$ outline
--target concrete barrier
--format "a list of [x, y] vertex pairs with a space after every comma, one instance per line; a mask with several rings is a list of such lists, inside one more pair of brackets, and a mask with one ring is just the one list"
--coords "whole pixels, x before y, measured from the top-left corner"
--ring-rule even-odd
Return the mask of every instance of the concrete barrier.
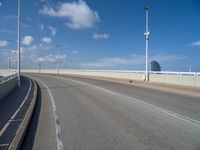
[[17, 83], [17, 76], [16, 74], [12, 74], [12, 75], [4, 77], [1, 77], [0, 80], [0, 100], [8, 94], [16, 87]]
[[[122, 79], [137, 80], [144, 81], [145, 72], [143, 71], [139, 71], [119, 70], [80, 70], [64, 69], [60, 69], [59, 72], [55, 69], [44, 69], [39, 73], [50, 74], [59, 74], [74, 75], [91, 76], [102, 77], [117, 78]], [[149, 72], [149, 81], [152, 82], [164, 83], [181, 85], [197, 87], [200, 87], [200, 73], [188, 72]], [[38, 73], [40, 72], [36, 69], [25, 69], [27, 70], [23, 70], [23, 72], [30, 73]]]
[[170, 74], [169, 72], [167, 73], [158, 74], [160, 73], [154, 73], [150, 74], [150, 82], [154, 82], [165, 83], [181, 85], [197, 87], [200, 87], [200, 74], [198, 73], [190, 73], [192, 74], [180, 72], [181, 73], [175, 73], [177, 74], [172, 73]]
[[8, 150], [20, 150], [21, 145], [26, 134], [26, 132], [29, 126], [30, 122], [31, 121], [35, 106], [37, 97], [38, 87], [35, 81], [34, 80], [30, 81], [33, 83], [33, 97], [30, 99], [28, 99], [32, 101], [31, 102], [25, 116], [20, 125], [17, 131], [8, 148]]

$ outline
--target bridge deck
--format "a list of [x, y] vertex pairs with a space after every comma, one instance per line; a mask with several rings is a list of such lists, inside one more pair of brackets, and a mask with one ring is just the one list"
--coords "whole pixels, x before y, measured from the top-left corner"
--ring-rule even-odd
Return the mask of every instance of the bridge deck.
[[24, 117], [29, 106], [33, 95], [33, 86], [32, 81], [25, 77], [22, 77], [21, 80], [21, 87], [16, 87], [12, 92], [2, 99], [0, 101], [0, 149], [6, 149], [6, 148], [10, 143]]
[[[200, 148], [200, 98], [195, 96], [148, 88], [135, 86], [113, 82], [73, 77], [65, 77], [46, 75], [31, 75], [40, 80], [38, 82], [41, 88], [41, 99], [37, 102], [36, 112], [23, 146], [23, 149], [43, 149], [54, 150], [61, 143], [65, 149], [72, 150], [77, 149], [81, 150], [90, 149], [113, 149], [117, 150], [140, 149], [144, 150], [153, 149], [179, 149], [184, 150]], [[56, 118], [54, 113], [56, 107]]]

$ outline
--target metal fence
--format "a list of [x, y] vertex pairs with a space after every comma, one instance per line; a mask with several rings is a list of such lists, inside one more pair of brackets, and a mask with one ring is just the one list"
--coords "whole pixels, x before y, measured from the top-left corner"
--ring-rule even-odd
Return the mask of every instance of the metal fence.
[[[116, 73], [141, 73], [145, 74], [145, 71], [141, 71], [125, 70], [88, 70], [76, 69], [78, 70], [74, 69], [62, 69], [60, 70], [67, 71], [75, 71], [90, 72], [101, 72]], [[164, 71], [158, 71], [160, 72], [153, 71], [149, 71], [149, 74], [165, 74], [163, 75], [167, 74], [170, 75], [168, 74], [175, 75], [183, 75], [196, 76], [200, 76], [200, 72], [180, 72]], [[50, 69], [45, 69], [48, 70], [52, 70]], [[51, 69], [54, 70], [56, 69]]]
[[9, 80], [17, 77], [17, 75], [16, 71], [12, 70], [1, 70], [0, 73], [0, 83], [1, 83], [5, 82]]

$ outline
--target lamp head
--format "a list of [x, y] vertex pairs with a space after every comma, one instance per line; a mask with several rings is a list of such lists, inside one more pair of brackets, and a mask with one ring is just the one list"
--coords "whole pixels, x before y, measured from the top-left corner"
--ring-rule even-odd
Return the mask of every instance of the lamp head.
[[144, 10], [147, 11], [150, 9], [146, 6], [144, 6]]

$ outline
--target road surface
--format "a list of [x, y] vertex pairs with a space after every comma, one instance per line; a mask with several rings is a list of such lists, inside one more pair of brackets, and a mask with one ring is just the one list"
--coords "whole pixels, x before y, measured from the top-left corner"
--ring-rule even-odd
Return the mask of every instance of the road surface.
[[126, 150], [131, 150], [135, 149], [140, 150], [200, 150], [200, 98], [198, 97], [161, 91], [157, 90], [106, 81], [73, 77], [64, 77], [45, 75], [33, 75], [29, 75], [35, 78], [41, 88], [36, 110], [22, 149], [45, 149], [52, 150], [56, 149], [77, 150]]
[[11, 93], [10, 93], [6, 96], [4, 98], [0, 99], [0, 150], [8, 149], [7, 148], [8, 146], [11, 142], [14, 136], [17, 131], [19, 126], [22, 121], [23, 120], [31, 101], [26, 99], [26, 97], [31, 99], [33, 94], [33, 89], [31, 88], [32, 83], [29, 79], [22, 76], [21, 79], [21, 87], [16, 86]]

